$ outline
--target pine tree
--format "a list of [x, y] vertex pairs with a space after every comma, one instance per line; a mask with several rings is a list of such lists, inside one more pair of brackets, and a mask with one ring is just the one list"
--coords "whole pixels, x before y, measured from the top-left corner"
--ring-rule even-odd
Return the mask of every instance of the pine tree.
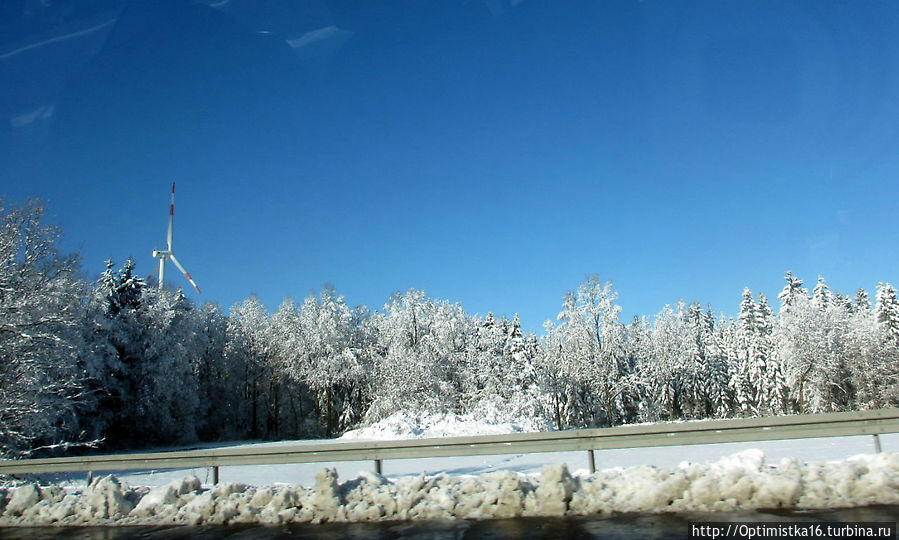
[[744, 415], [757, 413], [759, 403], [758, 396], [759, 384], [761, 376], [758, 371], [757, 357], [759, 345], [759, 332], [757, 326], [757, 308], [749, 288], [744, 288], [738, 319], [736, 347], [735, 369], [733, 375], [732, 386], [737, 405]]
[[855, 305], [853, 304], [853, 300], [849, 295], [844, 295], [837, 290], [833, 295], [833, 304], [849, 313], [855, 313]]
[[683, 391], [680, 396], [681, 402], [679, 406], [686, 416], [693, 418], [701, 418], [707, 415], [709, 407], [708, 384], [710, 375], [706, 348], [707, 340], [705, 336], [708, 328], [699, 302], [690, 305], [685, 314], [686, 333], [684, 368], [682, 375], [682, 383]]
[[890, 283], [878, 283], [875, 311], [876, 319], [880, 326], [887, 342], [892, 344], [899, 345], [899, 300], [897, 300], [896, 291]]
[[523, 337], [521, 329], [521, 325], [518, 313], [515, 313], [511, 326], [510, 338], [515, 339], [519, 339]]
[[210, 352], [204, 331], [203, 312], [195, 312], [193, 306], [181, 292], [147, 288], [143, 280], [134, 274], [134, 261], [129, 259], [117, 273], [110, 261], [92, 293], [91, 310], [95, 313], [90, 334], [91, 353], [85, 356], [85, 367], [98, 400], [96, 411], [91, 416], [95, 429], [104, 432], [108, 446], [117, 447], [133, 447], [161, 443], [189, 442], [196, 439], [198, 434], [199, 376], [205, 353]]
[[833, 296], [823, 276], [819, 275], [818, 278], [817, 283], [813, 291], [812, 299], [815, 304], [821, 308], [827, 308], [833, 301]]
[[781, 301], [780, 312], [781, 314], [797, 303], [798, 299], [803, 298], [808, 299], [807, 289], [802, 288], [803, 281], [793, 276], [792, 271], [787, 271], [785, 277], [787, 284], [778, 295], [778, 299]]
[[854, 300], [854, 307], [853, 312], [857, 313], [866, 312], [871, 310], [871, 304], [869, 296], [867, 292], [864, 288], [859, 288], [856, 292]]
[[774, 352], [773, 331], [774, 324], [773, 313], [764, 295], [759, 293], [756, 305], [756, 347], [755, 368], [758, 374], [756, 382], [758, 388], [757, 392], [758, 404], [757, 413], [763, 415], [784, 413], [786, 409], [786, 396], [788, 390], [781, 365]]
[[714, 314], [710, 304], [703, 316], [704, 330], [701, 334], [707, 367], [708, 375], [706, 383], [706, 393], [708, 397], [708, 406], [706, 416], [725, 417], [730, 411], [733, 397], [729, 384], [731, 376], [729, 363], [726, 351], [724, 323], [723, 318], [720, 324], [716, 324]]
[[473, 353], [473, 385], [470, 405], [499, 394], [505, 382], [508, 367], [505, 362], [503, 353], [508, 344], [508, 329], [502, 328], [509, 323], [498, 324], [493, 313], [489, 311], [483, 321], [478, 327], [474, 342], [475, 349]]
[[114, 262], [110, 259], [106, 260], [106, 269], [98, 282], [98, 293], [105, 298], [106, 308], [105, 313], [107, 317], [112, 318], [124, 309], [136, 309], [140, 307], [141, 298], [145, 284], [144, 280], [134, 275], [135, 263], [130, 256], [120, 271], [116, 272]]

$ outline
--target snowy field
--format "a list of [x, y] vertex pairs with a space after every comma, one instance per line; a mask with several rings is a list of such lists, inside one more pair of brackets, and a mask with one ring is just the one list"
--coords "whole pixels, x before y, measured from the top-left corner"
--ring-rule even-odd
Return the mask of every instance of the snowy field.
[[[40, 479], [41, 487], [0, 488], [0, 525], [47, 523], [191, 523], [325, 521], [353, 521], [382, 519], [511, 517], [521, 515], [589, 514], [610, 512], [717, 511], [763, 508], [827, 508], [899, 503], [899, 439], [899, 435], [880, 436], [884, 453], [875, 455], [871, 436], [596, 451], [597, 474], [589, 475], [586, 451], [383, 461], [383, 476], [374, 475], [372, 462], [222, 467], [219, 486], [210, 486], [210, 469], [121, 472], [87, 486], [85, 475], [49, 475]], [[531, 431], [541, 427], [530, 423], [487, 423], [452, 415], [409, 417], [399, 415], [370, 427], [348, 433], [342, 439], [369, 440], [455, 436]], [[256, 443], [243, 446], [297, 444], [291, 443]]]

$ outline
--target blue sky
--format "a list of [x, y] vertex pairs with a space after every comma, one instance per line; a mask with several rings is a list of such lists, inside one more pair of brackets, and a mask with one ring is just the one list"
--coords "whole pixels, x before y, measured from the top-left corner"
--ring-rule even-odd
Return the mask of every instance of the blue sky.
[[[471, 313], [520, 314], [526, 329], [540, 333], [543, 321], [559, 313], [562, 296], [591, 272], [614, 282], [625, 317], [654, 313], [683, 297], [734, 315], [744, 286], [775, 297], [785, 270], [793, 270], [811, 287], [819, 273], [842, 293], [898, 279], [896, 208], [899, 159], [899, 13], [891, 2], [553, 2], [493, 0], [357, 3], [220, 0], [203, 3], [97, 0], [79, 3], [8, 2], [0, 11], [0, 162], [0, 194], [13, 203], [37, 196], [48, 205], [48, 220], [64, 228], [63, 248], [81, 252], [86, 275], [97, 277], [105, 259], [134, 257], [142, 274], [157, 273], [151, 250], [164, 247], [169, 185], [176, 181], [175, 252], [204, 292], [187, 296], [229, 306], [255, 292], [272, 311], [288, 295], [300, 298], [330, 282], [351, 302], [379, 309], [393, 292], [420, 287], [432, 297], [459, 302]], [[172, 285], [190, 288], [171, 265], [166, 278]]]

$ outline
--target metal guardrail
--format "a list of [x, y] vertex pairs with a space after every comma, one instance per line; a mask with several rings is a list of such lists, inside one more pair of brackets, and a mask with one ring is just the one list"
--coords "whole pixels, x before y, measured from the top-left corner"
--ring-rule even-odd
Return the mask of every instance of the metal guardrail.
[[632, 448], [845, 436], [873, 435], [876, 452], [881, 450], [878, 435], [899, 432], [899, 408], [875, 410], [775, 417], [629, 425], [607, 428], [547, 432], [405, 440], [330, 442], [249, 447], [229, 447], [182, 451], [17, 460], [0, 460], [0, 474], [26, 474], [87, 471], [89, 475], [98, 471], [213, 467], [213, 482], [218, 482], [218, 467], [231, 466], [374, 460], [376, 472], [380, 472], [382, 460], [477, 455], [515, 454], [572, 451], [588, 451], [591, 472], [595, 471], [594, 450]]

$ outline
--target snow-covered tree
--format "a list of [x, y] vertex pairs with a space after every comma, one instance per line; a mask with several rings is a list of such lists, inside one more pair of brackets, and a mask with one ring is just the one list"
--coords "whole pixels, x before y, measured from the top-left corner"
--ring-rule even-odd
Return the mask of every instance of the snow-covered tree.
[[846, 401], [845, 389], [842, 384], [845, 379], [845, 368], [842, 361], [845, 332], [845, 317], [849, 313], [829, 302], [829, 293], [824, 293], [823, 277], [819, 282], [819, 299], [810, 298], [801, 286], [802, 282], [796, 279], [788, 272], [786, 285], [779, 296], [782, 301], [780, 313], [774, 332], [777, 345], [777, 357], [792, 392], [793, 409], [797, 412], [817, 412], [839, 408], [841, 403]]
[[887, 342], [895, 344], [899, 347], [899, 300], [897, 300], [896, 291], [890, 283], [879, 283], [877, 289], [875, 312], [877, 321], [881, 327], [884, 337]]
[[197, 427], [199, 404], [199, 395], [197, 362], [202, 358], [206, 345], [200, 330], [202, 324], [191, 302], [186, 299], [180, 290], [173, 291], [150, 288], [144, 293], [142, 306], [138, 313], [144, 327], [141, 341], [136, 342], [140, 358], [132, 367], [131, 375], [135, 380], [136, 391], [127, 402], [135, 406], [135, 416], [131, 419], [139, 426], [151, 426], [142, 436], [138, 434], [137, 439], [155, 443], [190, 442], [197, 440]]
[[867, 312], [871, 310], [871, 305], [870, 298], [867, 291], [863, 288], [859, 288], [856, 292], [853, 304], [852, 312], [855, 313]]
[[857, 301], [849, 318], [846, 339], [846, 356], [845, 360], [853, 393], [852, 404], [857, 409], [879, 408], [889, 406], [897, 385], [897, 363], [896, 348], [887, 342], [866, 294], [857, 293], [856, 298], [862, 297], [862, 301]]
[[342, 413], [359, 408], [351, 402], [357, 400], [362, 387], [364, 374], [356, 350], [352, 347], [356, 321], [352, 311], [333, 287], [325, 286], [318, 297], [309, 294], [299, 310], [299, 335], [300, 343], [293, 364], [289, 366], [288, 372], [308, 386], [314, 394], [320, 424], [326, 436], [331, 437], [340, 429], [345, 429], [347, 425], [341, 425], [341, 418], [352, 423], [356, 418], [352, 413], [348, 416]]
[[571, 386], [567, 371], [563, 351], [564, 334], [560, 328], [555, 325], [548, 319], [544, 324], [544, 332], [541, 351], [536, 360], [536, 366], [540, 385], [546, 393], [549, 412], [556, 429], [563, 429], [571, 424], [567, 405]]
[[468, 316], [460, 305], [432, 299], [416, 289], [392, 296], [379, 314], [360, 306], [352, 310], [330, 285], [298, 304], [288, 297], [272, 316], [254, 295], [233, 307], [227, 318], [214, 303], [196, 307], [179, 292], [148, 287], [130, 259], [119, 268], [110, 260], [93, 288], [78, 279], [75, 258], [55, 251], [57, 231], [41, 224], [41, 207], [35, 203], [7, 210], [0, 202], [0, 456], [17, 456], [103, 438], [108, 446], [131, 447], [205, 439], [333, 436], [359, 423], [378, 420], [397, 411], [476, 413], [489, 418], [507, 420], [524, 416], [551, 418], [558, 429], [649, 420], [813, 412], [899, 405], [899, 301], [892, 284], [878, 284], [875, 306], [862, 288], [852, 298], [831, 290], [821, 275], [811, 293], [788, 271], [777, 318], [763, 295], [745, 289], [736, 319], [719, 319], [696, 303], [663, 308], [651, 325], [645, 317], [623, 326], [613, 286], [592, 275], [566, 296], [555, 324], [547, 322], [543, 337], [523, 334], [519, 318]]
[[686, 352], [690, 349], [690, 335], [685, 324], [684, 303], [679, 301], [677, 312], [668, 305], [657, 315], [648, 339], [644, 341], [637, 368], [637, 379], [646, 391], [646, 400], [642, 406], [643, 410], [642, 416], [644, 420], [656, 420], [663, 418], [673, 420], [680, 415], [679, 405], [683, 388], [684, 376], [688, 369]]
[[774, 333], [775, 321], [772, 310], [763, 294], [759, 293], [756, 306], [755, 329], [757, 333], [755, 344], [755, 350], [757, 381], [758, 389], [756, 393], [757, 401], [757, 414], [762, 415], [769, 415], [784, 414], [787, 410], [787, 400], [788, 388], [782, 365], [775, 352]]
[[507, 344], [509, 337], [501, 324], [492, 312], [488, 312], [482, 321], [478, 324], [473, 337], [470, 363], [466, 367], [466, 373], [469, 377], [465, 380], [466, 408], [475, 406], [479, 402], [492, 396], [499, 395], [505, 383], [507, 371], [503, 361], [503, 352]]
[[[775, 354], [773, 332], [774, 324], [773, 313], [764, 294], [759, 294], [757, 302], [753, 300], [750, 290], [746, 287], [743, 294], [736, 330], [737, 344], [734, 372], [732, 383], [736, 400], [742, 414], [755, 415], [780, 414], [784, 412], [787, 387], [781, 364]], [[795, 305], [803, 301], [793, 299]]]
[[199, 375], [205, 353], [211, 352], [204, 333], [205, 321], [180, 291], [160, 290], [146, 287], [144, 281], [134, 275], [134, 263], [129, 259], [117, 273], [111, 262], [93, 290], [91, 304], [93, 311], [90, 334], [91, 352], [85, 359], [85, 365], [98, 399], [95, 419], [102, 429], [110, 446], [144, 446], [158, 443], [189, 442], [198, 437], [200, 401]]
[[366, 415], [367, 419], [373, 421], [387, 416], [398, 410], [421, 411], [458, 410], [460, 403], [456, 358], [464, 353], [465, 345], [456, 336], [457, 328], [464, 327], [467, 317], [460, 306], [427, 299], [423, 291], [411, 289], [404, 294], [395, 293], [384, 307], [384, 311], [373, 316], [371, 321], [376, 335], [378, 354], [373, 360], [372, 387], [372, 401]]
[[239, 408], [234, 416], [238, 419], [238, 424], [243, 432], [255, 440], [267, 434], [266, 424], [268, 419], [269, 389], [268, 381], [271, 374], [270, 370], [275, 351], [272, 335], [271, 321], [264, 306], [257, 296], [252, 295], [242, 303], [236, 304], [231, 308], [226, 331], [226, 339], [225, 356], [228, 362], [243, 367], [243, 373], [241, 379], [242, 399], [236, 404]]
[[511, 419], [523, 417], [535, 418], [539, 417], [546, 418], [546, 396], [539, 384], [536, 365], [539, 352], [539, 346], [536, 336], [532, 334], [525, 337], [522, 332], [519, 317], [516, 313], [509, 327], [509, 338], [506, 342], [503, 353], [504, 363], [506, 367], [506, 383], [501, 389], [499, 397], [502, 401], [503, 412]]
[[237, 414], [242, 397], [243, 367], [224, 353], [227, 343], [227, 317], [223, 314], [219, 305], [212, 302], [207, 302], [193, 311], [192, 315], [196, 318], [197, 344], [197, 357], [194, 359], [199, 396], [197, 433], [201, 440], [236, 440], [246, 435], [239, 429], [240, 423]]
[[618, 320], [620, 309], [614, 302], [617, 297], [610, 282], [602, 283], [596, 275], [588, 277], [577, 290], [566, 295], [558, 318], [558, 326], [548, 326], [547, 331], [551, 334], [545, 356], [549, 364], [544, 366], [544, 376], [555, 394], [553, 399], [557, 423], [563, 419], [576, 425], [610, 425], [618, 422], [621, 410], [621, 396], [630, 381], [627, 371], [628, 346], [625, 327]]
[[756, 327], [756, 305], [749, 288], [744, 288], [736, 330], [736, 355], [732, 382], [731, 382], [737, 406], [742, 414], [754, 414], [758, 404], [757, 392], [759, 375], [757, 371], [756, 353], [758, 333]]
[[812, 300], [819, 308], [826, 308], [833, 302], [834, 296], [831, 292], [823, 276], [819, 275], [817, 282], [812, 294]]
[[683, 314], [684, 319], [683, 366], [679, 375], [681, 388], [678, 407], [685, 416], [692, 418], [701, 418], [726, 415], [729, 410], [731, 399], [731, 393], [729, 389], [729, 371], [722, 347], [721, 337], [717, 332], [711, 308], [707, 312], [703, 311], [698, 303], [692, 303]]
[[715, 316], [710, 304], [702, 315], [700, 337], [707, 370], [706, 388], [707, 404], [706, 416], [723, 417], [729, 414], [734, 399], [730, 387], [731, 369], [726, 350], [726, 334], [723, 318], [720, 324], [716, 323]]
[[316, 435], [321, 432], [317, 427], [309, 426], [308, 422], [317, 423], [313, 416], [314, 401], [308, 399], [311, 393], [308, 386], [295, 370], [301, 364], [305, 349], [300, 316], [300, 306], [292, 297], [287, 297], [271, 317], [272, 349], [270, 360], [268, 382], [269, 406], [267, 414], [267, 430], [279, 439], [285, 435], [295, 437]]
[[60, 231], [42, 224], [43, 209], [39, 203], [33, 202], [18, 208], [7, 208], [0, 200], [0, 455], [16, 455], [39, 446], [76, 440], [80, 433], [78, 410], [85, 400], [83, 372], [78, 361], [83, 339], [79, 325], [82, 315], [83, 284], [77, 277], [76, 258], [58, 253], [55, 243]]
[[808, 293], [806, 289], [802, 287], [803, 281], [793, 276], [792, 271], [787, 271], [785, 277], [787, 284], [778, 295], [778, 298], [781, 302], [780, 313], [786, 311], [798, 301], [803, 301], [808, 299]]

